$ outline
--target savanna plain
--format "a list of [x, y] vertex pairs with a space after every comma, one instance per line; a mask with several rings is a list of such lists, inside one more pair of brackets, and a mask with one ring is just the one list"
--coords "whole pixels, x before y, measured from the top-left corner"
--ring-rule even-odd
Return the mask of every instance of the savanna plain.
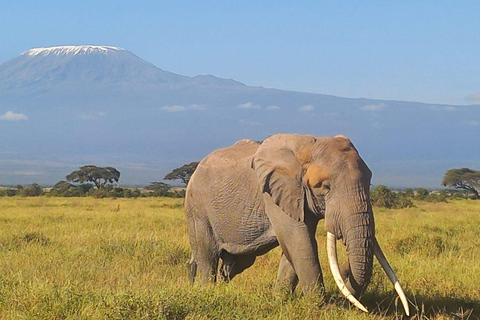
[[[278, 248], [258, 258], [255, 264], [230, 282], [211, 286], [192, 285], [188, 280], [186, 265], [189, 258], [189, 247], [182, 199], [160, 198], [112, 199], [41, 197], [34, 198], [10, 197], [0, 199], [0, 319], [404, 319], [404, 313], [391, 284], [376, 261], [372, 281], [361, 300], [371, 312], [367, 314], [357, 310], [344, 300], [337, 288], [328, 269], [324, 226], [320, 223], [317, 236], [326, 289], [326, 298], [299, 295], [273, 290], [280, 253]], [[412, 319], [480, 319], [480, 201], [453, 200], [446, 203], [416, 202], [414, 208], [400, 209], [385, 209], [375, 208], [376, 234], [411, 303]]]

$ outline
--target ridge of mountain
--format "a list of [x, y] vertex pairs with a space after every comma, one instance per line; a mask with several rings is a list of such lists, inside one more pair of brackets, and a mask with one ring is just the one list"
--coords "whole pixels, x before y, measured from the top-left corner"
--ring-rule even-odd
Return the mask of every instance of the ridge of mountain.
[[63, 46], [39, 48], [35, 48], [25, 51], [0, 65], [0, 88], [5, 90], [22, 88], [26, 88], [42, 92], [54, 90], [55, 87], [70, 87], [71, 91], [78, 82], [82, 83], [80, 90], [85, 91], [89, 84], [93, 90], [98, 90], [98, 86], [104, 84], [118, 84], [118, 91], [125, 91], [125, 84], [131, 85], [131, 91], [141, 91], [141, 85], [153, 86], [164, 85], [192, 85], [230, 87], [245, 85], [230, 79], [223, 79], [209, 75], [205, 76], [188, 77], [165, 71], [142, 59], [129, 51], [119, 47], [86, 45], [82, 46]]

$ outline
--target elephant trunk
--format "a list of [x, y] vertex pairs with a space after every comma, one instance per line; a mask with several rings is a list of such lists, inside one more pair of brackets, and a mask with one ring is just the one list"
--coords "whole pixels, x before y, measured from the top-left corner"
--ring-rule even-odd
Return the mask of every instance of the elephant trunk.
[[375, 240], [373, 214], [371, 210], [364, 213], [358, 213], [350, 216], [346, 219], [343, 232], [343, 241], [346, 247], [348, 262], [343, 265], [341, 271], [342, 277], [351, 293], [357, 297], [361, 295], [370, 281], [372, 275], [374, 251], [375, 247]]
[[368, 193], [360, 183], [353, 188], [345, 188], [347, 191], [327, 205], [326, 220], [326, 227], [328, 232], [335, 236], [335, 239], [341, 239], [346, 248], [348, 261], [339, 269], [342, 281], [347, 289], [353, 296], [358, 297], [362, 294], [370, 281], [372, 275], [374, 251], [375, 247], [375, 228], [373, 214]]

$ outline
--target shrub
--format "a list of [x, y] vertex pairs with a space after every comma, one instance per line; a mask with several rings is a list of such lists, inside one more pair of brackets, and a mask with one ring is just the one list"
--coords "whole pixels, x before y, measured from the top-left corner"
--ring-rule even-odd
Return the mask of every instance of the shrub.
[[79, 197], [86, 196], [91, 189], [93, 188], [93, 184], [88, 184], [74, 185], [65, 181], [60, 181], [50, 190], [49, 195], [55, 196], [72, 197]]
[[417, 188], [415, 194], [415, 198], [419, 200], [423, 200], [429, 195], [429, 191], [427, 189], [423, 188]]
[[44, 194], [43, 188], [42, 188], [36, 183], [35, 183], [31, 185], [33, 186], [27, 187], [23, 187], [19, 189], [18, 190], [18, 194], [25, 197], [33, 197], [40, 196]]
[[370, 192], [370, 196], [372, 204], [378, 207], [393, 208], [402, 208], [413, 207], [413, 203], [404, 193], [391, 191], [390, 189], [383, 185], [379, 185], [374, 189]]

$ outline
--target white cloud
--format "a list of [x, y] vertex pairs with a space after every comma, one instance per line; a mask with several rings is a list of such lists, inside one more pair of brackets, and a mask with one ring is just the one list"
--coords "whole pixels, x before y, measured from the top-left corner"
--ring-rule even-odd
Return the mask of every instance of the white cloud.
[[31, 176], [44, 175], [45, 173], [44, 171], [28, 170], [17, 170], [12, 174], [17, 175]]
[[205, 110], [205, 107], [200, 105], [194, 104], [192, 105], [191, 105], [186, 109], [191, 110]]
[[25, 115], [20, 113], [16, 113], [12, 111], [7, 111], [7, 112], [1, 115], [0, 116], [0, 121], [17, 121], [28, 120], [28, 117]]
[[164, 110], [170, 112], [178, 112], [185, 111], [188, 109], [184, 106], [178, 105], [175, 105], [171, 106], [165, 106], [161, 108]]
[[313, 105], [309, 104], [307, 105], [305, 105], [299, 108], [299, 110], [303, 112], [307, 112], [315, 110], [315, 107]]
[[361, 107], [362, 110], [367, 111], [379, 111], [385, 109], [387, 106], [383, 103], [379, 103], [381, 104], [377, 104], [369, 105]]
[[78, 117], [83, 120], [91, 120], [100, 117], [104, 117], [108, 114], [105, 112], [100, 112], [96, 113], [84, 113], [79, 115]]
[[454, 111], [458, 111], [465, 110], [461, 107], [455, 106], [440, 106], [432, 105], [434, 106], [429, 106], [428, 108], [433, 111], [448, 111], [452, 112]]
[[465, 122], [469, 125], [474, 126], [480, 126], [480, 121], [476, 120], [472, 120]]
[[248, 102], [240, 105], [238, 105], [238, 108], [243, 109], [260, 109], [261, 107], [261, 106], [253, 104], [252, 102]]
[[175, 112], [194, 111], [205, 110], [205, 108], [206, 107], [195, 104], [189, 106], [177, 105], [167, 106], [163, 106], [162, 109], [168, 112]]
[[271, 106], [267, 106], [266, 109], [266, 110], [271, 111], [278, 110], [282, 109], [278, 106], [274, 105], [269, 105]]
[[480, 101], [480, 92], [478, 93], [472, 94], [466, 97], [466, 100], [473, 101]]

